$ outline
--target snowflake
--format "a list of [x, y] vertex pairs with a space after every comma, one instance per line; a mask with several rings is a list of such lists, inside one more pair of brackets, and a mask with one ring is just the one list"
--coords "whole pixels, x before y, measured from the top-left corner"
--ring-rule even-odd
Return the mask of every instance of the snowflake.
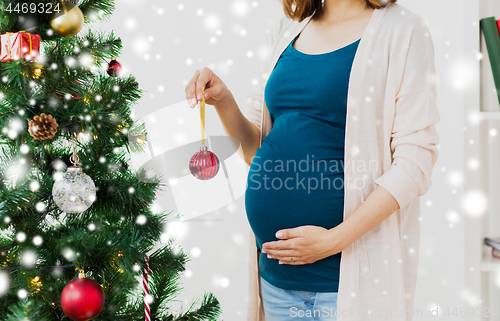
[[25, 233], [23, 232], [19, 232], [16, 234], [16, 238], [17, 242], [21, 243], [25, 242], [27, 237]]
[[17, 294], [19, 295], [17, 296], [21, 299], [25, 299], [26, 298], [28, 294], [27, 290], [23, 289], [20, 289]]
[[39, 246], [42, 245], [43, 241], [43, 238], [42, 237], [37, 235], [38, 236], [34, 236], [33, 239], [33, 243], [35, 246]]
[[62, 252], [63, 257], [67, 260], [70, 261], [75, 257], [75, 253], [72, 249], [68, 248], [64, 248]]
[[37, 260], [37, 256], [35, 252], [31, 251], [26, 251], [22, 253], [21, 257], [21, 261], [23, 265], [28, 266], [34, 266]]
[[242, 16], [246, 15], [249, 11], [249, 9], [250, 9], [247, 1], [242, 0], [238, 0], [233, 3], [232, 8], [233, 13], [238, 16]]
[[487, 199], [485, 195], [480, 191], [469, 191], [465, 196], [463, 202], [463, 206], [466, 211], [466, 213], [472, 216], [478, 216], [483, 214], [487, 207]]
[[193, 247], [190, 252], [192, 257], [197, 257], [201, 255], [201, 251], [199, 247]]
[[137, 215], [136, 222], [137, 224], [142, 225], [146, 224], [147, 220], [147, 217], [144, 215], [139, 215], [138, 217]]
[[0, 297], [1, 297], [6, 294], [9, 288], [10, 278], [9, 280], [9, 275], [7, 272], [1, 271], [0, 271]]

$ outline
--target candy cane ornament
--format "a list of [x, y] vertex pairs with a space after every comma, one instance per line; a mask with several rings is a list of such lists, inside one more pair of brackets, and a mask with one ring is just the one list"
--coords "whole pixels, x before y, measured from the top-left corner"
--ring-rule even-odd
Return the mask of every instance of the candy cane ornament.
[[144, 268], [143, 277], [144, 300], [145, 312], [145, 320], [147, 321], [151, 321], [150, 302], [151, 298], [149, 288], [149, 283], [148, 276], [150, 272], [149, 265], [149, 257], [145, 256], [146, 262], [146, 264]]

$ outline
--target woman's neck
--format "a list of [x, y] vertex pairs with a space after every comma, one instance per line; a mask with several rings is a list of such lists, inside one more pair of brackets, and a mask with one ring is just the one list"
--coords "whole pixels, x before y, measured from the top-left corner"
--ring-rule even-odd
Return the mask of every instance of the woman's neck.
[[329, 23], [335, 23], [345, 21], [357, 17], [364, 12], [369, 8], [365, 0], [324, 0], [323, 9], [322, 15], [319, 18], [319, 20]]

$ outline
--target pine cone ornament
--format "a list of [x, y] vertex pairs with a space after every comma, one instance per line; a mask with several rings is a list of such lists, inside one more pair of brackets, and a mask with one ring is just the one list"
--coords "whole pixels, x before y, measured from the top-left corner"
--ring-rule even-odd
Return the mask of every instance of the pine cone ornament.
[[42, 141], [48, 139], [52, 139], [57, 132], [58, 124], [53, 116], [43, 113], [38, 116], [34, 116], [34, 118], [28, 122], [29, 128], [28, 130], [31, 136], [36, 140]]

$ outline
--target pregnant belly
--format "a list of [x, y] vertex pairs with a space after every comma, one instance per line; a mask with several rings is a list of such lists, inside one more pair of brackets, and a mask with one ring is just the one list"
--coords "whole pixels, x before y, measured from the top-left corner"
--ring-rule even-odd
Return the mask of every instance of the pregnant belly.
[[274, 235], [279, 229], [293, 228], [306, 225], [321, 226], [329, 230], [341, 223], [343, 219], [344, 192], [343, 183], [343, 169], [333, 166], [332, 160], [326, 162], [329, 166], [324, 165], [320, 162], [308, 160], [304, 157], [301, 168], [298, 164], [299, 160], [294, 154], [295, 168], [290, 162], [288, 167], [274, 157], [276, 153], [268, 155], [264, 144], [262, 148], [257, 150], [256, 156], [250, 168], [245, 196], [245, 204], [248, 221], [255, 235], [258, 246], [261, 247], [263, 243], [278, 240]]

